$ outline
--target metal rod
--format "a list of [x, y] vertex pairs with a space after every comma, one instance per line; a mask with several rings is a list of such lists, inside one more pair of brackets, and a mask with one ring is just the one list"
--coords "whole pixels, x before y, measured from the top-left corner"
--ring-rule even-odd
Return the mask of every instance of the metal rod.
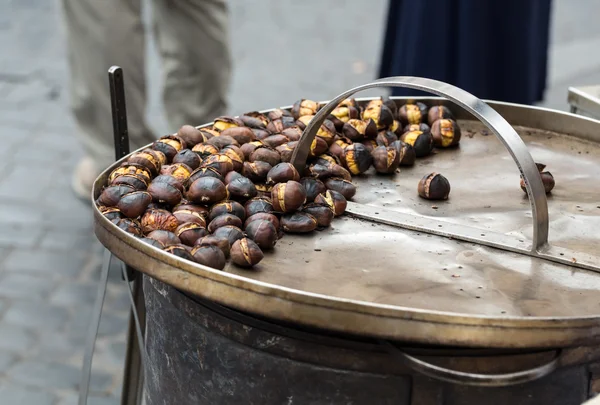
[[115, 159], [118, 160], [130, 153], [130, 149], [128, 133], [127, 116], [125, 98], [123, 70], [118, 66], [112, 66], [108, 71], [111, 102], [113, 125], [114, 142], [115, 150]]

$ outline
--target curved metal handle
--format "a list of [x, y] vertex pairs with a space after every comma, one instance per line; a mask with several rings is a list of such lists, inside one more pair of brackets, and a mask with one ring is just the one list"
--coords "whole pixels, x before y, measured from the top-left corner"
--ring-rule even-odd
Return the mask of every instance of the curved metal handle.
[[291, 162], [301, 173], [304, 169], [311, 145], [320, 126], [341, 101], [363, 90], [378, 87], [403, 87], [425, 91], [447, 98], [467, 110], [482, 122], [492, 131], [508, 150], [519, 169], [524, 180], [532, 209], [533, 219], [533, 240], [532, 251], [537, 251], [548, 243], [548, 207], [544, 187], [537, 167], [526, 146], [523, 141], [512, 127], [503, 117], [488, 105], [473, 95], [455, 86], [436, 80], [417, 77], [399, 77], [381, 78], [370, 83], [353, 88], [341, 94], [322, 107], [308, 124], [292, 156]]
[[501, 387], [514, 385], [533, 381], [541, 378], [551, 373], [557, 368], [562, 351], [557, 349], [555, 356], [549, 362], [537, 367], [517, 372], [498, 374], [482, 374], [462, 372], [449, 369], [432, 364], [403, 352], [387, 341], [380, 342], [389, 349], [387, 350], [400, 359], [409, 367], [413, 370], [425, 375], [442, 381], [464, 385], [492, 387]]

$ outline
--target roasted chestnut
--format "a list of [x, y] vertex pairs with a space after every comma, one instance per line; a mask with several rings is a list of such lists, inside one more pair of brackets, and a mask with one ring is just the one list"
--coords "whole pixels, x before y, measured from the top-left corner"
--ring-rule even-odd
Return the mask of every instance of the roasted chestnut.
[[165, 246], [163, 243], [155, 239], [152, 239], [148, 237], [145, 237], [139, 236], [139, 239], [145, 243], [147, 244], [155, 247], [162, 250]]
[[441, 119], [434, 121], [431, 127], [431, 133], [433, 140], [435, 146], [444, 148], [454, 146], [460, 142], [461, 134], [460, 128], [454, 120], [450, 119]]
[[167, 162], [171, 162], [175, 155], [181, 150], [186, 148], [185, 140], [176, 135], [167, 135], [169, 136], [164, 136], [155, 141], [152, 145], [152, 149], [164, 153], [167, 158]]
[[154, 176], [158, 175], [161, 165], [162, 165], [157, 154], [154, 154], [145, 149], [144, 151], [138, 152], [131, 155], [128, 160], [128, 163], [134, 164], [138, 164], [148, 169], [153, 177]]
[[142, 230], [138, 222], [132, 219], [128, 218], [121, 218], [123, 219], [114, 220], [116, 225], [121, 229], [125, 231], [134, 235], [142, 235]]
[[188, 181], [188, 184], [190, 184], [196, 180], [202, 178], [206, 177], [210, 177], [215, 178], [221, 181], [224, 181], [224, 178], [219, 171], [212, 167], [205, 168], [201, 167], [192, 172]]
[[418, 124], [426, 120], [427, 114], [427, 107], [424, 103], [420, 102], [414, 103], [408, 103], [400, 107], [398, 111], [398, 117], [404, 125], [411, 124]]
[[204, 128], [200, 128], [200, 130], [205, 138], [206, 139], [205, 143], [206, 142], [216, 136], [220, 136], [220, 132], [208, 127], [202, 127]]
[[430, 200], [443, 200], [447, 199], [450, 192], [450, 184], [448, 180], [442, 175], [434, 172], [427, 175], [422, 178], [418, 185], [418, 193], [420, 197]]
[[292, 141], [277, 147], [276, 150], [280, 155], [281, 161], [284, 162], [290, 162], [294, 151], [297, 145], [298, 145], [298, 141]]
[[251, 128], [245, 127], [239, 126], [241, 127], [234, 127], [226, 129], [221, 132], [221, 136], [228, 136], [232, 138], [240, 145], [250, 142], [254, 141], [256, 138], [254, 133]]
[[388, 127], [393, 123], [394, 117], [392, 111], [384, 104], [382, 100], [371, 100], [367, 105], [362, 113], [362, 119], [366, 121], [372, 119], [375, 123], [378, 129], [384, 129]]
[[225, 176], [224, 181], [224, 182], [226, 185], [235, 179], [245, 177], [240, 173], [235, 171], [231, 171]]
[[219, 172], [223, 176], [234, 169], [234, 164], [232, 160], [228, 155], [221, 153], [217, 154], [211, 155], [202, 161], [200, 168], [213, 168]]
[[[336, 135], [336, 130], [335, 125], [331, 121], [326, 119], [320, 127], [317, 132], [316, 137], [323, 139], [327, 144], [328, 146], [332, 144]], [[314, 155], [317, 156], [325, 151]]]
[[[252, 129], [253, 132], [257, 141], [262, 141], [260, 140], [264, 139], [272, 134], [272, 132], [266, 129]], [[247, 144], [244, 144], [240, 146], [243, 146]]]
[[296, 212], [289, 214], [283, 215], [280, 222], [282, 227], [283, 231], [291, 233], [307, 233], [312, 231], [317, 228], [318, 223], [315, 217], [308, 213], [304, 212]]
[[376, 138], [376, 142], [378, 146], [389, 146], [394, 142], [398, 140], [397, 136], [394, 132], [385, 130], [379, 132]]
[[219, 153], [219, 149], [220, 150], [217, 146], [210, 144], [204, 143], [203, 143], [195, 145], [192, 149], [192, 151], [197, 154], [202, 159], [204, 159], [211, 155]]
[[130, 185], [126, 184], [116, 185], [107, 187], [103, 190], [98, 199], [98, 202], [102, 205], [106, 207], [112, 207], [116, 206], [122, 197], [126, 194], [136, 191], [134, 187]]
[[206, 227], [206, 221], [204, 215], [200, 212], [193, 210], [188, 209], [184, 209], [180, 208], [173, 209], [172, 213], [177, 219], [179, 224], [187, 223], [190, 222], [195, 223], [203, 227]]
[[369, 139], [362, 142], [361, 142], [370, 153], [372, 153], [374, 149], [378, 147], [379, 146], [376, 140], [374, 139]]
[[205, 204], [214, 204], [226, 199], [227, 199], [228, 195], [227, 189], [224, 183], [220, 180], [213, 177], [202, 177], [191, 183], [186, 194], [187, 199], [194, 203]]
[[293, 104], [291, 111], [292, 115], [295, 119], [307, 115], [314, 115], [319, 109], [319, 104], [313, 100], [302, 99]]
[[246, 200], [255, 197], [258, 193], [254, 183], [244, 176], [234, 179], [225, 186], [229, 194], [229, 198], [239, 200]]
[[424, 132], [426, 131], [430, 131], [430, 129], [429, 125], [423, 122], [422, 123], [416, 124], [409, 124], [403, 127], [402, 132], [402, 133], [407, 132], [416, 131], [420, 131]]
[[377, 127], [374, 121], [372, 120], [365, 121], [357, 119], [351, 119], [343, 125], [342, 134], [347, 138], [354, 142], [363, 140], [367, 138], [375, 138], [377, 135]]
[[337, 157], [327, 152], [321, 155], [320, 155], [315, 159], [314, 163], [325, 165], [330, 164], [338, 164], [338, 166], [341, 162]]
[[[543, 185], [546, 193], [550, 193], [552, 189], [553, 189], [555, 185], [555, 181], [552, 174], [547, 171], [543, 171], [547, 165], [539, 163], [536, 163], [538, 169], [542, 180]], [[522, 190], [526, 193], [527, 191], [524, 179], [521, 176], [520, 185]]]
[[337, 131], [342, 132], [344, 123], [345, 123], [352, 119], [356, 119], [360, 118], [360, 112], [358, 108], [354, 106], [344, 106], [340, 105], [334, 109], [328, 118], [335, 126]]
[[216, 131], [221, 132], [229, 128], [238, 127], [244, 125], [242, 121], [236, 118], [227, 116], [221, 116], [214, 119], [213, 128]]
[[273, 186], [272, 185], [268, 185], [264, 183], [256, 183], [255, 186], [257, 193], [256, 197], [262, 197], [271, 198], [271, 194]]
[[190, 125], [184, 125], [178, 130], [177, 135], [178, 137], [184, 140], [188, 148], [191, 148], [197, 144], [204, 142], [208, 140], [203, 134], [200, 130]]
[[260, 161], [265, 162], [273, 166], [281, 162], [281, 157], [277, 151], [273, 149], [263, 145], [263, 146], [259, 147], [253, 151], [250, 155], [249, 161], [252, 162]]
[[285, 136], [290, 140], [288, 141], [299, 141], [302, 135], [303, 131], [297, 126], [293, 126], [293, 127], [286, 128], [281, 131], [281, 134]]
[[240, 147], [240, 149], [242, 152], [244, 156], [245, 161], [249, 160], [250, 156], [256, 149], [260, 147], [265, 146], [262, 142], [263, 141], [254, 141], [245, 144]]
[[146, 190], [149, 182], [146, 181], [144, 177], [138, 175], [132, 174], [134, 175], [126, 174], [127, 175], [122, 175], [115, 178], [110, 184], [112, 186], [116, 185], [125, 184], [132, 186], [136, 191], [142, 191]]
[[389, 97], [380, 97], [384, 105], [389, 108], [392, 113], [393, 117], [397, 116], [398, 112], [398, 107], [395, 101]]
[[[150, 194], [155, 202], [159, 203], [163, 203], [168, 205], [173, 206], [179, 203], [182, 198], [182, 194], [179, 188], [174, 184], [169, 182], [163, 181], [157, 181], [155, 180], [162, 176], [159, 176], [149, 185], [147, 190]], [[168, 175], [163, 177], [169, 177]]]
[[372, 152], [373, 160], [373, 165], [376, 171], [381, 174], [389, 174], [394, 173], [400, 164], [400, 155], [395, 147], [391, 146], [379, 146]]
[[251, 222], [261, 220], [265, 220], [271, 222], [275, 228], [275, 229], [279, 229], [280, 223], [279, 224], [279, 219], [274, 214], [263, 212], [259, 212], [247, 218], [244, 224], [244, 228], [246, 228]]
[[356, 186], [349, 181], [345, 180], [341, 178], [332, 177], [325, 180], [325, 185], [328, 189], [337, 191], [341, 194], [348, 200], [352, 198], [356, 193]]
[[314, 178], [309, 177], [305, 177], [299, 180], [305, 189], [306, 193], [306, 198], [307, 202], [313, 202], [317, 195], [325, 192], [327, 189], [325, 185], [321, 180]]
[[285, 183], [279, 183], [274, 186], [272, 192], [272, 202], [274, 210], [281, 212], [291, 212], [295, 211], [303, 205], [306, 201], [306, 191], [301, 183], [292, 180]]
[[200, 166], [201, 160], [198, 154], [189, 149], [183, 149], [177, 153], [174, 157], [172, 161], [174, 163], [182, 163], [186, 165], [193, 170], [197, 169]]
[[316, 219], [318, 227], [328, 227], [331, 223], [334, 217], [334, 213], [332, 208], [329, 205], [325, 204], [310, 203], [303, 208], [303, 212], [307, 213]]
[[220, 249], [223, 253], [225, 257], [229, 257], [230, 253], [230, 249], [231, 247], [229, 241], [226, 237], [211, 235], [207, 235], [197, 240], [194, 245], [197, 246], [214, 246]]
[[260, 248], [255, 242], [248, 238], [242, 238], [234, 243], [231, 248], [231, 258], [232, 262], [239, 266], [246, 267], [251, 267], [259, 263], [263, 259], [264, 255]]
[[211, 209], [208, 217], [209, 221], [213, 220], [217, 217], [224, 214], [231, 214], [237, 216], [242, 222], [246, 217], [245, 210], [243, 205], [238, 202], [234, 201], [225, 201], [214, 205]]
[[300, 177], [299, 173], [293, 165], [289, 163], [280, 163], [275, 166], [268, 172], [266, 180], [266, 184], [271, 184], [271, 185], [279, 183], [286, 182], [290, 180], [299, 181]]
[[183, 245], [172, 245], [165, 247], [163, 250], [176, 256], [187, 260], [194, 261], [194, 259], [187, 247]]
[[129, 218], [136, 218], [144, 213], [148, 206], [152, 201], [152, 196], [149, 192], [143, 191], [135, 191], [130, 193], [123, 195], [117, 205], [117, 207], [123, 215]]
[[242, 170], [243, 165], [245, 158], [244, 154], [241, 150], [241, 148], [234, 145], [229, 145], [221, 150], [221, 154], [222, 153], [226, 155], [232, 160], [233, 166], [233, 170], [238, 172]]
[[401, 140], [406, 143], [411, 145], [415, 152], [416, 157], [424, 157], [430, 154], [433, 148], [433, 138], [430, 132], [417, 131], [405, 132], [401, 137]]
[[323, 138], [316, 136], [313, 140], [310, 147], [309, 154], [310, 157], [315, 157], [320, 155], [324, 153], [328, 150], [328, 144]]
[[183, 163], [174, 163], [170, 165], [163, 165], [161, 168], [160, 175], [163, 176], [168, 175], [166, 176], [171, 176], [177, 179], [182, 185], [186, 183], [190, 177], [190, 176], [193, 171], [189, 166]]
[[234, 242], [244, 237], [244, 234], [240, 228], [233, 225], [226, 225], [216, 229], [213, 235], [219, 237], [226, 237], [229, 242], [232, 247]]
[[242, 174], [253, 182], [257, 183], [265, 181], [267, 176], [269, 172], [272, 168], [272, 165], [266, 162], [260, 161], [254, 162], [244, 162]]
[[416, 160], [416, 156], [413, 146], [402, 141], [398, 140], [398, 141], [392, 143], [390, 146], [394, 148], [398, 151], [399, 159], [399, 166], [413, 166]]
[[267, 124], [270, 120], [267, 117], [257, 111], [253, 112], [247, 113], [238, 117], [239, 120], [243, 122], [245, 126], [254, 129], [265, 129]]
[[165, 183], [173, 186], [177, 188], [178, 190], [183, 191], [184, 189], [183, 182], [179, 179], [173, 176], [169, 175], [159, 175], [152, 180], [152, 183], [158, 184], [159, 183]]
[[290, 139], [284, 135], [280, 134], [275, 134], [263, 139], [262, 142], [265, 145], [274, 149], [281, 145], [286, 143], [290, 141]]
[[158, 150], [155, 150], [151, 148], [147, 148], [141, 151], [144, 152], [151, 154], [160, 164], [160, 165], [164, 165], [168, 163], [168, 161], [166, 155], [162, 152]]
[[123, 216], [118, 208], [114, 207], [107, 207], [101, 206], [103, 207], [99, 207], [99, 211], [108, 219], [110, 220], [119, 219], [123, 218]]
[[342, 137], [335, 140], [333, 144], [329, 148], [329, 153], [339, 159], [342, 164], [346, 163], [345, 162], [344, 154], [344, 150], [349, 146], [353, 144], [353, 143], [350, 139]]
[[271, 120], [275, 120], [279, 119], [283, 117], [292, 117], [292, 115], [290, 111], [277, 108], [267, 113], [267, 117]]
[[202, 265], [220, 270], [224, 268], [226, 263], [226, 259], [225, 255], [222, 250], [216, 246], [208, 245], [203, 246], [196, 246], [192, 249], [191, 254], [196, 262]]
[[188, 210], [196, 213], [200, 215], [205, 218], [208, 214], [208, 208], [202, 205], [195, 204], [191, 203], [186, 200], [182, 200], [182, 202], [174, 207], [173, 208], [173, 212], [179, 211], [182, 210]]
[[218, 216], [212, 220], [209, 224], [207, 229], [210, 233], [214, 233], [218, 228], [228, 225], [232, 225], [240, 228], [244, 225], [241, 219], [235, 215], [226, 213]]
[[402, 126], [402, 125], [398, 120], [394, 120], [392, 124], [389, 128], [389, 130], [398, 136], [399, 136], [404, 132]]
[[359, 143], [354, 143], [354, 144], [347, 146], [344, 151], [344, 155], [345, 165], [348, 170], [351, 174], [356, 175], [366, 172], [370, 167], [373, 161], [371, 154], [363, 144]]
[[347, 201], [344, 196], [340, 193], [334, 190], [328, 190], [324, 193], [318, 195], [315, 199], [315, 203], [321, 204], [325, 204], [332, 208], [335, 216], [341, 215], [346, 211]]
[[175, 233], [182, 243], [189, 246], [194, 246], [195, 242], [200, 238], [205, 236], [208, 234], [207, 229], [196, 223], [190, 222], [179, 225], [175, 231]]
[[262, 198], [255, 198], [246, 202], [244, 207], [245, 209], [246, 217], [249, 217], [257, 213], [273, 213], [274, 209], [270, 199]]
[[143, 215], [140, 222], [141, 224], [142, 231], [146, 234], [158, 229], [174, 232], [179, 224], [177, 218], [170, 212], [166, 210], [162, 209], [148, 209]]
[[276, 227], [270, 221], [266, 220], [254, 220], [249, 223], [245, 228], [245, 230], [247, 237], [254, 241], [260, 248], [264, 250], [271, 249], [275, 246], [278, 238], [278, 232]]
[[431, 127], [436, 120], [441, 119], [454, 119], [453, 115], [449, 108], [445, 106], [434, 106], [429, 109], [428, 116], [428, 123]]
[[124, 175], [131, 175], [140, 176], [146, 183], [150, 182], [152, 178], [152, 174], [148, 168], [136, 163], [125, 162], [111, 172], [108, 179], [109, 183], [111, 183], [118, 177]]
[[214, 146], [220, 150], [229, 145], [234, 145], [238, 146], [240, 145], [235, 139], [230, 136], [226, 135], [220, 135], [212, 138], [207, 141], [206, 144], [209, 144]]

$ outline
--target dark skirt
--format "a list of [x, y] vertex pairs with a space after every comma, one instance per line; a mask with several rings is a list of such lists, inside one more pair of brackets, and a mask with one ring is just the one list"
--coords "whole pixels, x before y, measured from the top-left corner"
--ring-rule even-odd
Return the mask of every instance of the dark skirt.
[[[439, 80], [458, 86], [480, 98], [527, 104], [532, 104], [542, 100], [546, 84], [551, 0], [390, 0], [388, 19], [380, 68], [379, 77], [400, 76], [420, 76]], [[426, 94], [411, 90], [395, 88], [392, 95], [412, 96]]]

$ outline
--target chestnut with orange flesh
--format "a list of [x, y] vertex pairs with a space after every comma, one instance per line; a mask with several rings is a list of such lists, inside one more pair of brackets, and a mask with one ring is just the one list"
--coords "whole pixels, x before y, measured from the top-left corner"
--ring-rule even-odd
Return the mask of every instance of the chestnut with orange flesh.
[[232, 247], [234, 242], [244, 237], [244, 233], [240, 228], [233, 225], [226, 225], [216, 229], [213, 235], [219, 237], [226, 237], [229, 242]]
[[153, 200], [152, 196], [149, 192], [143, 191], [135, 191], [130, 193], [126, 194], [122, 197], [117, 205], [117, 207], [123, 215], [129, 218], [136, 218], [141, 215], [145, 212], [148, 206]]
[[128, 162], [132, 164], [138, 164], [148, 169], [153, 177], [159, 174], [161, 165], [162, 165], [157, 155], [152, 153], [146, 150], [132, 154], [128, 159]]
[[425, 121], [427, 117], [428, 109], [424, 103], [420, 102], [414, 103], [408, 103], [400, 107], [398, 111], [398, 117], [404, 125], [419, 124]]
[[263, 259], [264, 255], [259, 246], [255, 242], [248, 238], [242, 238], [234, 243], [231, 248], [231, 258], [232, 262], [239, 266], [244, 267], [251, 267], [259, 263]]
[[266, 146], [259, 147], [250, 154], [249, 161], [252, 162], [260, 161], [265, 162], [273, 166], [277, 165], [281, 160], [279, 153], [275, 150]]
[[149, 192], [152, 197], [153, 201], [171, 206], [178, 204], [182, 198], [182, 193], [178, 187], [168, 182], [160, 181], [153, 181], [148, 187], [147, 191]]
[[204, 159], [200, 167], [203, 168], [213, 168], [219, 172], [223, 176], [234, 169], [234, 164], [231, 158], [225, 154], [221, 153], [217, 154], [211, 155]]
[[343, 125], [347, 122], [352, 119], [356, 119], [360, 118], [360, 112], [357, 107], [351, 106], [344, 106], [340, 105], [336, 107], [328, 117], [332, 122], [335, 126], [337, 131], [340, 132], [343, 130]]
[[250, 142], [254, 141], [256, 138], [254, 133], [251, 128], [241, 126], [239, 127], [234, 127], [226, 129], [222, 131], [220, 136], [226, 136], [230, 137], [236, 141], [240, 145]]
[[306, 191], [301, 183], [292, 180], [285, 183], [279, 183], [274, 186], [271, 195], [273, 207], [277, 212], [293, 212], [300, 208], [306, 201]]
[[284, 215], [283, 215], [280, 222], [282, 228], [284, 232], [293, 233], [307, 233], [315, 230], [318, 224], [317, 219], [313, 216], [305, 212], [296, 212]]
[[132, 186], [135, 190], [142, 191], [146, 190], [149, 182], [146, 181], [142, 176], [136, 175], [131, 175], [127, 174], [123, 175], [117, 177], [110, 182], [110, 186], [124, 184]]
[[134, 235], [139, 235], [140, 237], [143, 233], [140, 224], [136, 221], [132, 219], [128, 218], [121, 218], [123, 219], [114, 220], [116, 225], [121, 229], [125, 231]]
[[315, 137], [312, 142], [310, 147], [309, 154], [310, 157], [316, 157], [324, 153], [328, 150], [329, 145], [328, 144], [323, 138], [319, 137]]
[[266, 180], [266, 184], [271, 184], [271, 185], [279, 183], [286, 182], [290, 180], [298, 181], [301, 178], [297, 170], [292, 164], [288, 163], [279, 163], [270, 170], [267, 175]]
[[351, 119], [344, 124], [342, 129], [342, 133], [345, 137], [354, 142], [361, 141], [368, 138], [375, 138], [377, 135], [377, 127], [374, 121], [372, 120], [365, 121], [357, 119]]
[[398, 151], [399, 159], [399, 166], [413, 166], [416, 159], [416, 155], [414, 149], [411, 145], [399, 140], [393, 143], [389, 146], [394, 148]]
[[455, 146], [459, 144], [461, 137], [461, 131], [459, 126], [454, 120], [450, 119], [440, 119], [433, 122], [431, 129], [431, 134], [433, 138], [434, 146], [444, 148]]
[[276, 148], [276, 151], [280, 154], [281, 162], [286, 162], [286, 163], [290, 162], [294, 151], [298, 144], [298, 141], [294, 141], [281, 145]]
[[188, 200], [195, 203], [202, 204], [214, 204], [227, 199], [228, 195], [226, 187], [224, 183], [218, 179], [211, 177], [204, 177], [196, 180], [192, 183], [190, 185], [186, 195]]
[[170, 212], [166, 210], [162, 209], [150, 209], [145, 212], [140, 220], [142, 231], [147, 234], [155, 230], [164, 230], [174, 232], [179, 225], [177, 218]]
[[233, 145], [228, 145], [220, 151], [230, 158], [233, 164], [233, 171], [239, 172], [242, 170], [245, 159], [244, 155], [240, 147]]
[[412, 132], [407, 132], [402, 135], [400, 140], [412, 146], [415, 152], [416, 158], [428, 156], [431, 152], [433, 148], [433, 138], [430, 132], [426, 131], [410, 131]]
[[392, 125], [394, 118], [392, 111], [380, 100], [371, 100], [367, 105], [363, 111], [361, 118], [366, 121], [370, 119], [374, 121], [376, 125], [378, 130], [385, 129], [391, 125]]
[[166, 155], [162, 152], [158, 150], [155, 150], [151, 148], [147, 148], [141, 151], [152, 155], [158, 161], [161, 166], [167, 164], [168, 162]]
[[203, 144], [198, 144], [193, 147], [192, 150], [195, 153], [202, 159], [204, 159], [211, 155], [219, 153], [219, 148], [213, 145], [205, 143], [201, 143]]
[[373, 165], [377, 173], [384, 174], [391, 174], [395, 172], [398, 168], [400, 164], [400, 156], [397, 149], [392, 146], [379, 146], [372, 152], [373, 160]]
[[248, 238], [254, 241], [261, 249], [265, 250], [272, 249], [275, 245], [277, 241], [278, 237], [278, 232], [276, 227], [270, 221], [266, 220], [256, 220], [250, 222], [245, 228], [245, 232]]
[[214, 130], [214, 129], [207, 127], [203, 127], [205, 128], [201, 128], [200, 130], [206, 139], [205, 143], [206, 142], [216, 136], [220, 136], [220, 132]]
[[380, 145], [378, 145], [376, 140], [374, 139], [370, 139], [362, 142], [360, 143], [371, 153]]
[[305, 189], [307, 202], [313, 202], [317, 195], [325, 192], [327, 189], [325, 185], [321, 180], [314, 178], [309, 177], [305, 177], [299, 180]]
[[244, 162], [242, 174], [253, 182], [256, 183], [264, 182], [269, 172], [273, 167], [270, 163], [259, 161], [254, 162]]
[[249, 217], [257, 213], [262, 213], [260, 212], [269, 213], [273, 213], [274, 209], [270, 199], [262, 198], [255, 198], [246, 202], [244, 207], [245, 209], [246, 217]]
[[103, 190], [98, 199], [98, 202], [102, 205], [108, 207], [112, 207], [116, 206], [122, 197], [126, 194], [136, 191], [136, 190], [133, 186], [125, 184], [116, 185], [107, 187]]
[[191, 170], [195, 170], [200, 166], [201, 160], [198, 154], [194, 152], [190, 149], [183, 149], [177, 153], [174, 157], [172, 161], [174, 163], [182, 163], [188, 166]]
[[247, 161], [250, 159], [250, 155], [258, 148], [264, 146], [266, 146], [261, 142], [263, 141], [252, 141], [254, 142], [247, 143], [241, 146], [240, 149], [244, 156], [244, 160]]
[[[336, 135], [336, 130], [335, 125], [331, 121], [326, 119], [320, 127], [317, 132], [316, 137], [324, 140], [329, 147], [333, 143]], [[319, 155], [320, 153], [315, 154]]]
[[145, 182], [148, 183], [152, 180], [152, 174], [148, 168], [136, 163], [125, 162], [111, 172], [108, 179], [110, 183], [118, 177], [124, 175], [134, 175], [142, 177]]
[[308, 115], [315, 115], [319, 108], [319, 104], [315, 101], [305, 99], [301, 99], [294, 103], [291, 110], [292, 116], [296, 119], [303, 116]]
[[240, 177], [233, 180], [226, 185], [227, 190], [229, 195], [229, 198], [239, 200], [246, 200], [255, 197], [258, 193], [257, 189], [252, 181], [245, 177]]
[[221, 116], [214, 119], [213, 128], [216, 132], [221, 132], [229, 128], [239, 127], [244, 125], [242, 121], [234, 117], [226, 116]]
[[182, 243], [188, 246], [194, 246], [195, 242], [200, 238], [205, 236], [208, 234], [207, 229], [196, 223], [190, 222], [179, 225], [175, 231], [175, 233]]
[[194, 244], [194, 246], [214, 246], [220, 249], [227, 258], [230, 254], [230, 249], [231, 247], [228, 238], [226, 237], [211, 235], [207, 235], [197, 240]]
[[164, 153], [167, 159], [167, 162], [171, 162], [175, 155], [180, 151], [186, 148], [185, 140], [176, 135], [168, 135], [160, 138], [152, 144], [152, 149]]
[[315, 198], [315, 203], [321, 204], [325, 204], [332, 208], [335, 216], [342, 215], [345, 211], [347, 205], [347, 201], [343, 195], [338, 192], [334, 190], [328, 190], [324, 193], [319, 195]]
[[416, 124], [409, 124], [403, 127], [402, 129], [402, 133], [407, 132], [416, 131], [420, 131], [424, 132], [426, 131], [430, 131], [430, 129], [429, 125], [423, 122], [422, 123]]
[[224, 268], [226, 264], [226, 259], [225, 255], [222, 250], [216, 246], [208, 245], [203, 246], [196, 246], [192, 249], [191, 254], [196, 262], [202, 265], [220, 270]]
[[344, 154], [345, 166], [351, 174], [356, 175], [366, 172], [370, 168], [372, 164], [373, 160], [372, 156], [365, 146], [360, 143], [355, 143], [348, 146], [344, 149]]
[[194, 259], [187, 247], [183, 245], [172, 245], [165, 247], [163, 250], [176, 256], [187, 260], [194, 261]]
[[352, 182], [339, 178], [332, 177], [325, 180], [325, 185], [327, 189], [334, 190], [338, 192], [344, 196], [348, 200], [352, 198], [356, 193], [356, 186]]
[[354, 143], [349, 139], [344, 137], [342, 137], [335, 140], [333, 144], [329, 148], [329, 153], [334, 156], [343, 164], [345, 163], [344, 156], [344, 150], [349, 146]]
[[224, 181], [224, 177], [214, 168], [210, 167], [206, 168], [200, 167], [192, 172], [188, 181], [188, 184], [192, 184], [195, 180], [206, 177], [210, 177], [215, 178], [221, 181]]
[[228, 225], [232, 225], [241, 228], [243, 224], [242, 220], [238, 217], [232, 214], [222, 214], [213, 219], [209, 224], [207, 229], [210, 233], [214, 233], [218, 228]]
[[427, 117], [427, 123], [431, 126], [436, 120], [441, 119], [454, 119], [453, 115], [449, 108], [445, 106], [432, 106], [429, 110]]
[[279, 219], [274, 214], [263, 212], [259, 212], [247, 218], [244, 224], [244, 228], [246, 228], [251, 222], [261, 220], [265, 220], [271, 222], [276, 229], [279, 229], [280, 225]]
[[184, 125], [178, 129], [177, 136], [184, 140], [188, 148], [191, 148], [197, 144], [204, 142], [208, 140], [203, 134], [200, 130], [190, 125]]
[[303, 208], [303, 212], [308, 213], [316, 219], [318, 227], [329, 227], [334, 217], [334, 213], [332, 209], [329, 205], [323, 204], [314, 203], [310, 203]]
[[203, 215], [196, 211], [181, 208], [177, 208], [172, 211], [173, 215], [177, 218], [179, 224], [187, 223], [190, 222], [195, 223], [203, 227], [206, 227], [206, 221]]
[[450, 192], [450, 184], [448, 180], [442, 175], [434, 172], [427, 175], [422, 178], [418, 185], [418, 192], [419, 196], [425, 199], [432, 200], [446, 200]]
[[174, 163], [170, 165], [164, 165], [161, 167], [160, 176], [169, 176], [173, 177], [179, 181], [182, 185], [186, 183], [190, 177], [193, 170], [187, 165], [183, 163]]

